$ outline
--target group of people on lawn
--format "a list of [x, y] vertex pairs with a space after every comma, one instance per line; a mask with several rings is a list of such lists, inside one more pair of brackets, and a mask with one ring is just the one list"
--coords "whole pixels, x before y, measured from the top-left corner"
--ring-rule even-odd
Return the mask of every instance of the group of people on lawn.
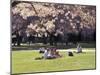
[[[48, 48], [43, 48], [45, 47], [38, 49], [40, 50], [39, 53], [43, 53], [43, 54], [42, 58], [46, 59], [50, 59], [59, 58], [63, 56], [58, 53], [60, 52], [56, 50], [58, 49], [54, 47]], [[77, 53], [82, 53], [82, 48], [79, 43], [77, 46]], [[73, 53], [71, 52], [67, 53], [70, 55], [68, 56], [73, 56]]]
[[56, 48], [46, 48], [48, 49], [44, 48], [40, 48], [40, 53], [43, 53], [43, 58], [47, 59], [51, 59], [63, 57], [59, 54], [59, 50], [58, 52]]

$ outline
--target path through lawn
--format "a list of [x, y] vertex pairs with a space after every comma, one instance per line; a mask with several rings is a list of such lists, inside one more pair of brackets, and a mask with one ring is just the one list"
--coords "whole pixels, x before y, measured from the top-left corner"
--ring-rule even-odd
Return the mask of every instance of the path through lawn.
[[39, 51], [34, 50], [30, 50], [24, 51], [25, 50], [21, 51], [12, 51], [12, 71], [13, 75], [15, 73], [28, 73], [33, 72], [31, 73], [37, 72], [41, 72], [56, 71], [73, 70], [88, 69], [95, 69], [95, 51], [96, 50], [92, 49], [94, 51], [91, 51], [87, 52], [89, 51], [79, 54], [74, 53], [74, 57], [70, 57], [68, 56], [66, 51], [60, 51], [60, 54], [64, 56], [61, 58], [49, 60], [41, 59], [43, 60], [34, 60], [34, 58], [39, 57], [43, 56], [37, 52]]

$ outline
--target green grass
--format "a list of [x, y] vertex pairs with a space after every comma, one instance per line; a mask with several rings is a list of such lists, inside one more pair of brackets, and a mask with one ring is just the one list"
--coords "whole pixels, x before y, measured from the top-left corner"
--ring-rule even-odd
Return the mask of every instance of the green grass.
[[44, 59], [40, 60], [34, 60], [34, 58], [43, 56], [37, 52], [39, 51], [34, 50], [30, 50], [24, 51], [24, 50], [22, 51], [12, 51], [12, 74], [19, 73], [29, 73], [33, 72], [31, 73], [40, 72], [46, 72], [55, 71], [74, 70], [90, 69], [95, 69], [95, 61], [96, 63], [95, 58], [95, 52], [87, 52], [79, 54], [74, 53], [74, 57], [71, 57], [67, 56], [66, 52], [60, 52], [61, 56], [62, 54], [63, 56], [64, 57], [55, 59], [49, 60], [51, 59], [47, 60]]

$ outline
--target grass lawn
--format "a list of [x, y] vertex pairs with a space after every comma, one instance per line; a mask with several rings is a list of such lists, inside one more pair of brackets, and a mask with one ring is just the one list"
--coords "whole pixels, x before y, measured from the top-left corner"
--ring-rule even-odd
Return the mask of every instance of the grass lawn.
[[39, 60], [35, 60], [34, 58], [39, 57], [43, 56], [37, 52], [39, 51], [33, 50], [29, 50], [25, 51], [27, 50], [17, 51], [12, 51], [12, 74], [21, 73], [28, 73], [43, 72], [58, 71], [76, 70], [89, 69], [95, 69], [96, 65], [94, 64], [96, 63], [95, 58], [95, 52], [94, 50], [96, 49], [92, 48], [90, 49], [94, 51], [92, 51], [79, 54], [74, 53], [74, 56], [72, 57], [70, 57], [66, 54], [68, 53], [64, 51], [60, 51], [60, 54], [64, 56], [62, 58], [52, 59], [48, 59], [44, 60], [46, 59]]

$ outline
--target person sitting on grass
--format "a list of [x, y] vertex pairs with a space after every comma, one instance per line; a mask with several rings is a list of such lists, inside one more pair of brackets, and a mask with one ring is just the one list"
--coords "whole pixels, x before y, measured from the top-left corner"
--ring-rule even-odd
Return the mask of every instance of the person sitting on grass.
[[[46, 59], [47, 59], [49, 51], [49, 49], [46, 49], [40, 48], [39, 54], [40, 53], [43, 53], [43, 55], [44, 56], [40, 57], [35, 58], [35, 60]], [[42, 52], [42, 51], [43, 51], [44, 52]]]
[[35, 58], [36, 60], [41, 59], [53, 59], [57, 58], [62, 57], [59, 53], [59, 51], [56, 51], [56, 48], [47, 48], [47, 50], [46, 48], [42, 57]]
[[53, 50], [54, 54], [54, 57], [57, 58], [62, 57], [59, 53], [59, 51], [55, 51], [58, 49], [54, 48]]
[[45, 59], [47, 59], [49, 54], [49, 49], [48, 49], [46, 50], [45, 51], [43, 57]]
[[53, 59], [53, 57], [50, 49], [48, 47], [44, 52], [43, 56], [42, 57], [38, 57], [34, 59], [36, 60], [45, 59]]
[[53, 48], [48, 48], [46, 53], [44, 53], [44, 58], [47, 59], [54, 59], [55, 58], [54, 55]]
[[54, 55], [53, 51], [51, 49], [48, 54], [48, 58], [46, 59], [54, 59], [55, 58]]
[[79, 43], [77, 46], [77, 53], [82, 53], [82, 48]]
[[61, 56], [57, 50], [56, 52], [56, 48], [51, 48], [47, 49], [47, 50], [44, 54], [44, 58], [47, 59], [52, 59], [61, 57]]

